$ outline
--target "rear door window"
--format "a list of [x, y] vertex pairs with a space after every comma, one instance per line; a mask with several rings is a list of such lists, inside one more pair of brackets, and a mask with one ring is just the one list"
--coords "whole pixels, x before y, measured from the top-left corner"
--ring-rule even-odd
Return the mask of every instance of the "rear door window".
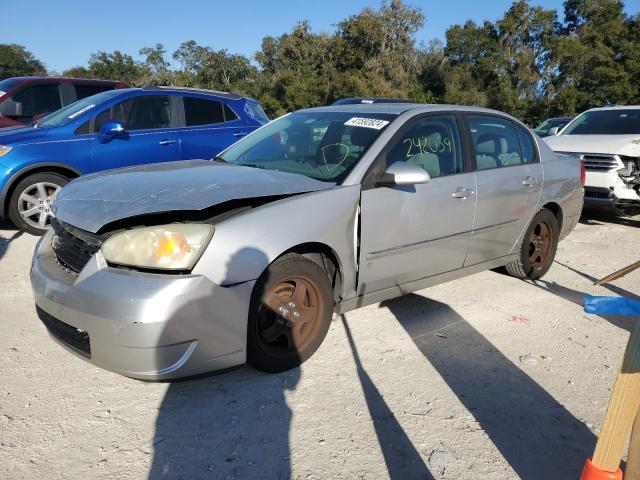
[[75, 87], [77, 101], [87, 97], [113, 89], [113, 87], [106, 85], [97, 85], [81, 84], [77, 84], [73, 86]]
[[468, 120], [472, 135], [475, 148], [477, 169], [480, 170], [518, 165], [523, 164], [523, 157], [515, 124], [510, 120], [493, 116], [477, 115], [468, 115]]
[[62, 107], [61, 99], [58, 84], [45, 84], [28, 87], [14, 95], [13, 100], [22, 104], [22, 117], [32, 117], [38, 115], [54, 112]]
[[221, 123], [225, 122], [225, 116], [223, 110], [223, 104], [217, 101], [191, 97], [183, 97], [185, 116], [185, 122], [186, 126], [192, 126], [207, 125]]

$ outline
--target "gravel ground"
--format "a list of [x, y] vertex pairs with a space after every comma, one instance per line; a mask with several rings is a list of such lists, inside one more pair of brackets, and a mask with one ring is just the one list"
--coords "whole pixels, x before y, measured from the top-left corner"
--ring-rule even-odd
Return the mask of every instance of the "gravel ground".
[[619, 221], [598, 217], [586, 220], [560, 245], [556, 262], [542, 282], [523, 282], [495, 272], [486, 272], [337, 317], [318, 353], [300, 369], [279, 375], [264, 375], [245, 367], [215, 376], [173, 383], [145, 383], [100, 370], [66, 352], [51, 340], [35, 315], [27, 272], [36, 237], [19, 235], [6, 224], [0, 226], [0, 479], [118, 478], [362, 479], [504, 479], [511, 478], [544, 479], [577, 478], [585, 458], [591, 454], [628, 334], [629, 320], [583, 314], [581, 304], [582, 294], [638, 295], [640, 270], [616, 282], [614, 287], [593, 287], [591, 281], [638, 259], [640, 220]]

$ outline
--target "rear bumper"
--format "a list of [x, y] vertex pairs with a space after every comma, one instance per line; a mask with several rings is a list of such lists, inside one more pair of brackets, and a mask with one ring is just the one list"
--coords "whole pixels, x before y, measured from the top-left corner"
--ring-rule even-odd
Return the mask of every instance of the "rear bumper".
[[247, 316], [253, 281], [222, 288], [201, 275], [165, 275], [137, 272], [108, 267], [98, 251], [77, 277], [66, 271], [58, 264], [50, 245], [52, 233], [48, 232], [38, 244], [32, 263], [31, 280], [38, 315], [56, 341], [73, 353], [98, 366], [129, 377], [151, 380], [172, 379], [231, 367], [245, 362]]

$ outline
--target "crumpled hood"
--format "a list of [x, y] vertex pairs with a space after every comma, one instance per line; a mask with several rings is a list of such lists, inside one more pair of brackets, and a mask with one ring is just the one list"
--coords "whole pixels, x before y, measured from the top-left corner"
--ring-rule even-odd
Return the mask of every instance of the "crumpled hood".
[[606, 154], [615, 154], [633, 156], [640, 156], [640, 134], [632, 135], [560, 135], [547, 137], [543, 139], [549, 146], [553, 150], [557, 152], [591, 153]]
[[60, 192], [55, 203], [55, 214], [58, 219], [83, 230], [95, 233], [104, 226], [115, 221], [142, 215], [173, 211], [199, 211], [231, 200], [302, 193], [330, 189], [335, 184], [320, 181], [301, 175], [248, 167], [230, 165], [204, 160], [190, 160], [118, 169], [81, 177], [67, 184]]
[[15, 127], [7, 127], [0, 129], [0, 145], [12, 145], [40, 141], [48, 135], [47, 129], [40, 128], [36, 128], [29, 126], [17, 126]]

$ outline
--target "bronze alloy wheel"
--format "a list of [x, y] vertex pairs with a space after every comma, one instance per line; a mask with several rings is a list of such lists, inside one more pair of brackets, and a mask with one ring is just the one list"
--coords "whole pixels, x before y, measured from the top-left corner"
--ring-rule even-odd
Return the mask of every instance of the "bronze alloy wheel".
[[308, 277], [300, 275], [287, 278], [278, 283], [266, 292], [262, 299], [258, 313], [257, 330], [257, 338], [262, 348], [272, 355], [279, 356], [304, 351], [316, 336], [321, 326], [324, 315], [324, 304], [320, 300], [319, 287]]
[[545, 275], [553, 263], [555, 257], [560, 230], [560, 226], [557, 218], [553, 212], [546, 208], [542, 208], [533, 218], [523, 237], [519, 255], [516, 259], [505, 266], [506, 271], [512, 276], [523, 279], [536, 280]]
[[529, 241], [529, 258], [530, 266], [534, 269], [544, 269], [548, 263], [553, 244], [553, 238], [552, 234], [553, 230], [550, 224], [545, 221], [541, 221], [535, 225], [531, 233]]
[[275, 260], [260, 276], [253, 289], [249, 311], [247, 337], [247, 360], [254, 368], [266, 372], [281, 372], [297, 367], [313, 355], [324, 339], [330, 326], [334, 307], [334, 291], [328, 274], [323, 265], [298, 253], [287, 253]]

